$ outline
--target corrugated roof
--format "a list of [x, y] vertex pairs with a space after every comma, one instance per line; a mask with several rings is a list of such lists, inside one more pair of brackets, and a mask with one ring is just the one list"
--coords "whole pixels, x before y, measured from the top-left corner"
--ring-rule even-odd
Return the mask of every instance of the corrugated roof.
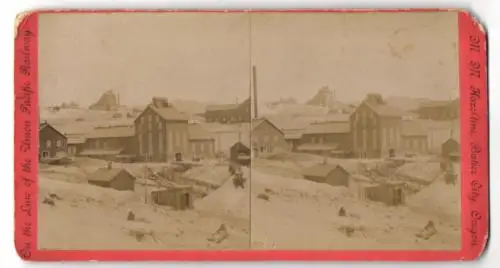
[[135, 128], [132, 126], [120, 126], [116, 127], [97, 127], [95, 128], [85, 136], [88, 138], [112, 138], [129, 137], [133, 137], [135, 134]]
[[130, 172], [126, 169], [122, 168], [112, 168], [110, 169], [106, 167], [97, 169], [94, 173], [93, 173], [89, 176], [88, 180], [97, 181], [110, 181], [114, 179], [121, 171], [125, 171], [126, 172], [135, 179], [137, 178]]
[[304, 177], [305, 176], [326, 177], [330, 172], [337, 168], [343, 168], [338, 165], [324, 164], [320, 163], [312, 166], [305, 169], [303, 173]]
[[427, 132], [420, 122], [416, 121], [403, 121], [402, 129], [401, 134], [403, 136], [409, 136], [407, 137], [416, 136], [427, 136]]
[[201, 125], [199, 124], [190, 124], [188, 127], [189, 139], [192, 140], [212, 140], [215, 138], [214, 137], [210, 131], [209, 131]]
[[304, 132], [304, 134], [324, 134], [343, 133], [349, 133], [350, 131], [350, 126], [349, 122], [325, 122], [323, 123], [314, 123], [307, 126]]

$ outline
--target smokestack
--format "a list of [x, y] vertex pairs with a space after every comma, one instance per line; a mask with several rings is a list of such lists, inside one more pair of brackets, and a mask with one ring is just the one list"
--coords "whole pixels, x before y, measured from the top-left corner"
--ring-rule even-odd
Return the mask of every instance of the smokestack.
[[253, 88], [254, 94], [253, 93], [254, 113], [254, 117], [257, 118], [258, 118], [258, 103], [257, 86], [257, 79], [256, 66], [253, 66], [252, 69]]

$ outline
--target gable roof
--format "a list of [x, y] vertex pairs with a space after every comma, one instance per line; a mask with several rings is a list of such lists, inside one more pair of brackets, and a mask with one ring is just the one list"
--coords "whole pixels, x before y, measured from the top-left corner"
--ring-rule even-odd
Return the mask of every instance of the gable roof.
[[94, 173], [90, 174], [88, 180], [93, 181], [102, 181], [107, 182], [111, 181], [116, 178], [117, 175], [122, 172], [122, 171], [127, 173], [129, 175], [134, 179], [136, 179], [136, 178], [131, 172], [124, 168], [112, 168], [110, 169], [106, 167], [105, 167], [97, 169]]
[[309, 167], [304, 170], [303, 175], [306, 176], [325, 177], [332, 171], [338, 168], [343, 169], [346, 173], [350, 173], [340, 165], [336, 165], [319, 163], [317, 164]]
[[167, 121], [186, 121], [186, 123], [190, 119], [188, 115], [180, 111], [173, 106], [165, 107], [154, 107], [154, 105], [150, 104], [139, 114], [134, 121], [135, 121], [142, 117], [145, 112], [149, 109], [156, 113], [158, 115], [162, 118]]
[[208, 111], [216, 111], [233, 110], [237, 109], [243, 105], [249, 105], [250, 103], [250, 99], [248, 98], [243, 101], [244, 102], [239, 103], [229, 104], [217, 104], [207, 105], [205, 110]]
[[282, 129], [278, 128], [274, 123], [265, 117], [262, 118], [254, 119], [253, 119], [251, 123], [251, 130], [253, 130], [255, 129], [265, 122], [266, 122], [269, 124], [279, 132], [282, 134], [284, 134], [283, 133]]
[[54, 131], [65, 138], [68, 138], [63, 133], [47, 122], [43, 122], [39, 124], [39, 132], [40, 132], [45, 129], [48, 128], [52, 129]]
[[326, 122], [322, 123], [313, 123], [306, 127], [306, 128], [303, 134], [307, 135], [308, 134], [318, 134], [349, 133], [350, 131], [350, 126], [349, 122]]
[[188, 125], [188, 138], [191, 140], [213, 140], [215, 139], [211, 132], [209, 131], [201, 125], [199, 124], [192, 124]]
[[385, 103], [378, 103], [380, 104], [373, 103], [369, 103], [371, 102], [364, 100], [358, 107], [358, 108], [362, 106], [363, 105], [365, 105], [375, 112], [378, 115], [382, 117], [402, 117], [410, 114], [408, 112], [400, 109]]
[[283, 116], [277, 115], [276, 115], [274, 116], [267, 116], [266, 118], [271, 122], [278, 128], [284, 131], [291, 130], [303, 130], [312, 122], [311, 118]]

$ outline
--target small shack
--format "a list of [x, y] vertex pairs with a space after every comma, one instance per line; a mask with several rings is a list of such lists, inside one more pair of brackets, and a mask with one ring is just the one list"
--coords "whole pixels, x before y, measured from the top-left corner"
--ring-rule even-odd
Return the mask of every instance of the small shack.
[[460, 161], [459, 160], [460, 150], [460, 146], [459, 142], [455, 139], [454, 138], [450, 138], [444, 142], [441, 146], [441, 155], [443, 159], [450, 160], [454, 162]]
[[305, 179], [312, 181], [321, 183], [325, 183], [334, 186], [349, 186], [349, 181], [350, 173], [340, 165], [332, 165], [325, 163], [321, 163], [312, 166], [304, 170], [303, 175]]
[[88, 183], [94, 185], [124, 191], [128, 190], [133, 191], [135, 188], [135, 182], [136, 178], [131, 172], [126, 169], [122, 168], [113, 168], [110, 162], [107, 167], [97, 169], [97, 170], [88, 177]]
[[374, 201], [383, 203], [390, 206], [397, 206], [405, 203], [404, 182], [388, 181], [384, 182], [370, 185], [365, 188], [366, 194], [367, 199]]
[[230, 157], [231, 161], [238, 163], [242, 165], [247, 166], [250, 164], [251, 160], [251, 151], [250, 147], [239, 141], [238, 141], [230, 147]]
[[158, 205], [163, 205], [172, 207], [177, 210], [185, 210], [193, 208], [193, 204], [192, 187], [190, 186], [183, 186], [175, 185], [162, 189], [158, 189], [151, 191], [151, 198], [153, 202]]

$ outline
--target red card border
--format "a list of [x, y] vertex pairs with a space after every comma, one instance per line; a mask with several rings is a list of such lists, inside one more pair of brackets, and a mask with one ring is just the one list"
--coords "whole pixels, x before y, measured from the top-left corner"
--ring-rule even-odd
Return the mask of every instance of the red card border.
[[462, 249], [458, 251], [301, 251], [280, 250], [272, 251], [255, 250], [237, 251], [85, 251], [54, 250], [46, 251], [37, 249], [38, 165], [38, 81], [38, 16], [42, 13], [62, 12], [66, 13], [113, 12], [297, 12], [444, 12], [449, 10], [439, 9], [396, 9], [392, 10], [208, 10], [61, 10], [35, 11], [23, 17], [17, 27], [17, 35], [15, 39], [15, 112], [14, 165], [15, 183], [15, 247], [20, 257], [25, 260], [40, 261], [71, 261], [88, 260], [111, 261], [244, 261], [365, 261], [373, 260], [402, 261], [474, 260], [484, 252], [488, 241], [489, 215], [488, 189], [489, 171], [489, 153], [487, 67], [487, 47], [486, 33], [480, 24], [466, 11], [458, 10], [459, 38], [458, 42], [459, 54], [461, 134], [462, 188]]

